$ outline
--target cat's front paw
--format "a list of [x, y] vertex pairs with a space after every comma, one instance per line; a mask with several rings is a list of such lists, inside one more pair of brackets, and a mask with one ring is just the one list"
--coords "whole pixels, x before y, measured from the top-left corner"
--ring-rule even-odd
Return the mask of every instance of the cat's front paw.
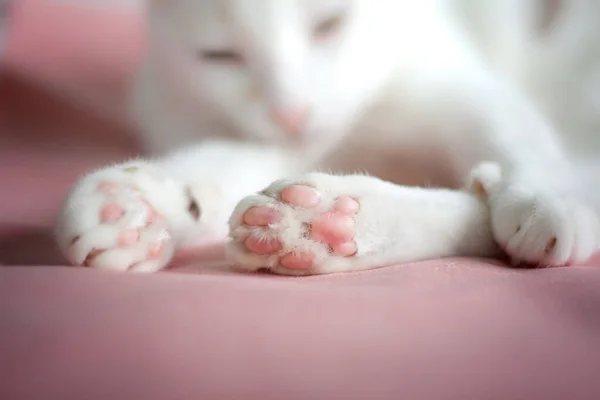
[[152, 272], [160, 270], [168, 264], [174, 252], [174, 245], [169, 225], [161, 211], [170, 205], [177, 206], [177, 200], [169, 193], [176, 188], [169, 188], [169, 183], [159, 176], [147, 165], [130, 164], [103, 169], [85, 177], [76, 185], [67, 199], [60, 215], [56, 232], [56, 239], [63, 253], [73, 265], [124, 271], [128, 270], [144, 272]]
[[233, 240], [229, 245], [228, 254], [231, 260], [238, 266], [248, 270], [267, 268], [276, 273], [288, 275], [310, 275], [345, 270], [348, 265], [344, 260], [354, 257], [358, 250], [355, 239], [357, 220], [360, 209], [360, 199], [352, 196], [341, 188], [337, 189], [334, 184], [327, 187], [327, 181], [341, 180], [345, 177], [336, 177], [323, 174], [311, 174], [298, 181], [277, 181], [259, 194], [247, 197], [238, 204], [230, 220], [230, 234]]
[[486, 196], [490, 207], [493, 233], [497, 241], [515, 263], [525, 263], [540, 267], [565, 266], [586, 262], [598, 249], [600, 234], [600, 227], [598, 217], [592, 209], [572, 193], [567, 193], [535, 187], [528, 187], [523, 184], [504, 180], [498, 165], [487, 163], [478, 167], [474, 172], [474, 190]]

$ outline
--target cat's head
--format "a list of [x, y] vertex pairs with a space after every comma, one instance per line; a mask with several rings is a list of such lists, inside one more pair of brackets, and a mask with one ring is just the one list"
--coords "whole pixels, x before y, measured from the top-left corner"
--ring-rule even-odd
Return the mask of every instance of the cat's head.
[[246, 135], [262, 139], [292, 141], [336, 140], [349, 129], [359, 113], [375, 95], [393, 68], [395, 53], [389, 46], [393, 20], [382, 6], [391, 2], [375, 0], [151, 0], [150, 16], [153, 47], [167, 49], [171, 63], [177, 68], [178, 79], [200, 96], [202, 101], [221, 117], [231, 122]]

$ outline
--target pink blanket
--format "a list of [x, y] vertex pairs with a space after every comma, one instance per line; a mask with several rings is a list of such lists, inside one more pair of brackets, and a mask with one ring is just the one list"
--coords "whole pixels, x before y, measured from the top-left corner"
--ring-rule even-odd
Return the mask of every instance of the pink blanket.
[[[0, 78], [0, 264], [16, 265], [0, 269], [0, 399], [14, 400], [127, 399], [449, 399], [600, 399], [600, 289], [600, 270], [592, 267], [521, 271], [491, 261], [462, 259], [437, 260], [352, 274], [299, 278], [236, 274], [221, 262], [190, 262], [173, 271], [147, 276], [62, 267], [49, 234], [57, 208], [73, 180], [91, 168], [136, 154], [136, 145], [126, 130], [115, 123], [121, 115], [125, 85], [142, 49], [140, 14], [125, 9], [72, 6], [75, 2], [20, 0], [15, 8], [4, 73]], [[220, 258], [219, 248], [204, 258]]]

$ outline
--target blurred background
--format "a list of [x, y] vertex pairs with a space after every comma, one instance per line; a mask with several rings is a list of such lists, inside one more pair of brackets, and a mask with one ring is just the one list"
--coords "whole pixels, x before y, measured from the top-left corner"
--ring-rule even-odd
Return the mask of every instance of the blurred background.
[[57, 264], [63, 261], [55, 250], [51, 235], [51, 229], [62, 201], [74, 181], [83, 174], [106, 163], [140, 155], [126, 116], [127, 90], [133, 71], [144, 49], [143, 2], [138, 0], [0, 0], [0, 264]]

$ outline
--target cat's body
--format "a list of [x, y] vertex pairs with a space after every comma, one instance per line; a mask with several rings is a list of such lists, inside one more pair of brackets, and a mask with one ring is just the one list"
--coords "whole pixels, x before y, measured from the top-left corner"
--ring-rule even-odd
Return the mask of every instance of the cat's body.
[[[593, 1], [499, 0], [483, 2], [464, 0], [426, 0], [418, 2], [399, 0], [265, 0], [259, 3], [248, 0], [153, 0], [149, 13], [151, 44], [148, 57], [137, 78], [133, 97], [134, 113], [149, 151], [165, 157], [154, 162], [158, 173], [188, 189], [184, 198], [160, 205], [145, 193], [154, 209], [173, 208], [187, 201], [201, 209], [201, 218], [189, 218], [188, 208], [166, 219], [177, 237], [195, 240], [212, 233], [223, 238], [230, 210], [245, 196], [263, 188], [275, 180], [315, 170], [343, 173], [364, 172], [400, 184], [460, 188], [483, 160], [500, 164], [503, 176], [485, 174], [476, 176], [491, 209], [492, 235], [512, 257], [538, 264], [558, 265], [585, 260], [597, 246], [598, 225], [587, 202], [595, 203], [596, 190], [589, 187], [600, 168], [600, 103], [600, 31], [595, 22], [600, 6]], [[62, 241], [77, 230], [80, 218], [71, 211], [60, 226], [70, 225]], [[425, 257], [422, 252], [377, 262], [381, 264]], [[461, 254], [456, 246], [427, 256]], [[352, 177], [346, 178], [343, 193], [352, 194]], [[481, 248], [489, 249], [490, 235], [483, 235]], [[455, 194], [432, 192], [431, 199]], [[393, 219], [394, 209], [380, 210]], [[381, 235], [399, 234], [392, 229]], [[373, 178], [374, 192], [380, 183]], [[233, 257], [241, 265], [245, 260]]]

